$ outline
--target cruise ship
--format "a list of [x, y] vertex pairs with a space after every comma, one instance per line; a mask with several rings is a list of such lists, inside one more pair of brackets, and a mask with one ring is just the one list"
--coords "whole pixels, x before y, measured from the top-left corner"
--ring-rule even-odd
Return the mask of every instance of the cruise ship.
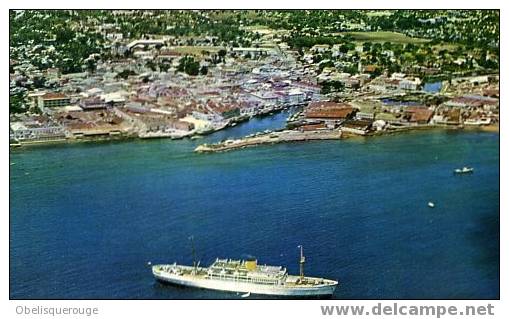
[[289, 275], [285, 267], [279, 266], [259, 265], [256, 259], [238, 260], [217, 258], [209, 267], [200, 267], [198, 262], [193, 262], [193, 266], [189, 266], [173, 264], [158, 264], [152, 266], [152, 272], [156, 279], [161, 282], [183, 286], [231, 292], [242, 293], [247, 297], [251, 294], [296, 297], [323, 297], [332, 295], [338, 285], [337, 281], [321, 278], [304, 276], [304, 268], [305, 258], [301, 246], [300, 264], [300, 275]]

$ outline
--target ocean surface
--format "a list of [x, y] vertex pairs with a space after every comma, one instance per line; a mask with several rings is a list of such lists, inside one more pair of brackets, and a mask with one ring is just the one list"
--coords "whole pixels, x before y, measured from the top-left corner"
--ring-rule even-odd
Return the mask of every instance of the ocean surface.
[[[260, 263], [286, 266], [291, 273], [298, 274], [299, 245], [303, 245], [307, 259], [305, 274], [340, 280], [334, 299], [482, 299], [499, 298], [499, 133], [451, 131], [427, 131], [379, 137], [271, 145], [218, 154], [195, 154], [191, 151], [201, 143], [242, 136], [261, 130], [282, 127], [288, 114], [284, 112], [271, 117], [253, 120], [197, 140], [154, 140], [71, 144], [12, 150], [10, 156], [10, 296], [14, 299], [50, 298], [95, 299], [239, 299], [238, 294], [175, 287], [159, 284], [153, 278], [147, 263], [192, 263], [190, 236], [194, 236], [197, 254], [202, 264], [209, 265], [216, 257], [235, 258], [257, 257]], [[473, 175], [454, 176], [452, 170], [466, 165], [476, 168]], [[431, 200], [436, 208], [427, 207]]]

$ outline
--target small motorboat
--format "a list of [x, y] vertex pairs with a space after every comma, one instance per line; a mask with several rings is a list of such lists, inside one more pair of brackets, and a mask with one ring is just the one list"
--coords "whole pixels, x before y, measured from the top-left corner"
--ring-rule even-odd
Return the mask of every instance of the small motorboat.
[[432, 202], [428, 202], [428, 205], [430, 208], [434, 208], [435, 206], [436, 205]]
[[246, 298], [250, 296], [250, 292], [248, 292], [246, 293], [241, 295], [242, 298]]
[[474, 169], [472, 167], [468, 167], [464, 166], [466, 167], [455, 169], [454, 172], [456, 174], [460, 174], [473, 173]]

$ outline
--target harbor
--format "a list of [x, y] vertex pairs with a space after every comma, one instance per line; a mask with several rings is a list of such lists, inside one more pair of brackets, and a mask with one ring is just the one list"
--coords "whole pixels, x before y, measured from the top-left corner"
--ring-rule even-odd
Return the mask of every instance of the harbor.
[[[308, 261], [306, 273], [337, 280], [342, 284], [330, 298], [337, 299], [376, 298], [485, 298], [498, 296], [498, 252], [499, 172], [498, 133], [464, 130], [425, 130], [372, 138], [349, 138], [336, 140], [275, 144], [269, 147], [249, 147], [240, 152], [220, 152], [211, 157], [192, 152], [200, 143], [212, 144], [228, 138], [237, 139], [266, 129], [273, 131], [284, 124], [287, 116], [283, 113], [239, 124], [196, 140], [134, 140], [128, 143], [79, 143], [65, 146], [28, 148], [22, 151], [12, 150], [10, 162], [11, 210], [11, 277], [11, 297], [49, 298], [214, 299], [241, 299], [241, 294], [159, 285], [146, 265], [148, 261], [192, 265], [188, 236], [194, 235], [199, 258], [205, 266], [222, 256], [239, 259], [257, 256], [263, 263], [286, 266], [291, 274], [299, 274], [296, 247], [302, 243], [306, 248]], [[474, 174], [455, 176], [453, 171], [466, 165], [475, 168]], [[34, 268], [25, 262], [29, 259], [39, 267]], [[388, 269], [382, 277], [379, 269]], [[406, 278], [402, 287], [401, 274]], [[252, 294], [249, 299], [261, 298]], [[34, 249], [45, 253], [34, 254]]]
[[[262, 299], [324, 298], [339, 300], [500, 300], [500, 9], [457, 9], [438, 10], [378, 9], [319, 10], [225, 9], [9, 10], [9, 300], [107, 300]], [[272, 318], [280, 315], [268, 308], [240, 311], [219, 307], [221, 317], [253, 315], [264, 309]], [[275, 305], [284, 316], [306, 315], [299, 304], [286, 309]], [[321, 315], [343, 315], [337, 306], [323, 305]], [[202, 309], [205, 316], [216, 317], [213, 309]], [[18, 307], [17, 311], [30, 314], [30, 307]], [[478, 314], [486, 313], [483, 305], [477, 307]]]

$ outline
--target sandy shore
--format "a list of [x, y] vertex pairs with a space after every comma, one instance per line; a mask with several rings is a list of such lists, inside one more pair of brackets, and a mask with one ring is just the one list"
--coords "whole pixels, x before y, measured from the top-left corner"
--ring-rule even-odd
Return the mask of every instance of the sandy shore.
[[474, 131], [496, 132], [499, 132], [499, 125], [498, 123], [496, 124], [485, 125], [479, 126], [472, 126], [466, 125], [464, 128], [465, 130]]
[[499, 132], [499, 124], [496, 124], [492, 125], [484, 126], [480, 127], [481, 130], [489, 132]]

